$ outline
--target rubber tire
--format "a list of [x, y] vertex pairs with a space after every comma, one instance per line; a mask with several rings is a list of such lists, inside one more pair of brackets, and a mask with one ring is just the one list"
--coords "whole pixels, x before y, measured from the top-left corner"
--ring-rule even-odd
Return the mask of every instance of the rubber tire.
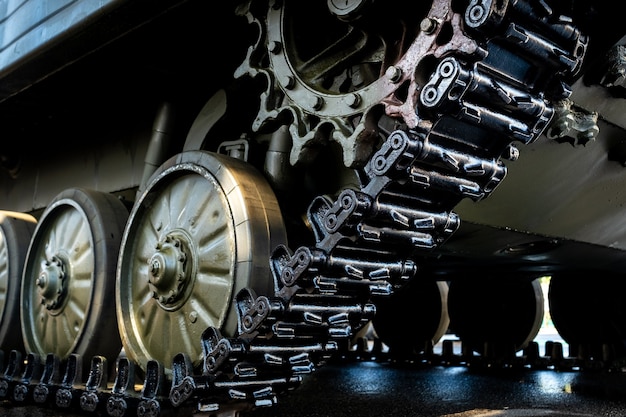
[[603, 344], [613, 345], [621, 355], [626, 354], [626, 306], [623, 301], [622, 291], [616, 290], [622, 286], [623, 276], [613, 275], [601, 272], [584, 271], [586, 272], [575, 272], [559, 273], [552, 276], [548, 293], [551, 317], [555, 327], [564, 341], [568, 343], [573, 350], [583, 347], [587, 348], [592, 356], [601, 357]]
[[[49, 353], [53, 353], [63, 360], [73, 354], [77, 354], [87, 362], [83, 368], [88, 368], [88, 362], [95, 355], [103, 356], [112, 363], [121, 351], [121, 342], [117, 329], [115, 306], [115, 274], [119, 249], [123, 232], [128, 216], [128, 210], [122, 202], [111, 194], [87, 189], [73, 188], [63, 191], [54, 197], [41, 216], [30, 243], [23, 274], [21, 296], [22, 303], [21, 314], [21, 322], [25, 348], [29, 351], [44, 357]], [[33, 277], [34, 263], [40, 261], [41, 240], [48, 232], [49, 227], [54, 225], [55, 216], [68, 208], [80, 212], [90, 229], [94, 263], [91, 276], [92, 289], [84, 323], [79, 331], [72, 347], [69, 351], [55, 351], [54, 347], [45, 345], [31, 329], [35, 319], [37, 306], [33, 306], [32, 283], [38, 277]]]
[[26, 220], [18, 219], [0, 214], [0, 247], [3, 241], [7, 259], [0, 259], [0, 268], [4, 269], [7, 279], [4, 304], [0, 308], [0, 348], [7, 354], [12, 350], [24, 351], [20, 321], [20, 295], [22, 271], [28, 248], [36, 223]]
[[515, 351], [523, 350], [536, 336], [543, 322], [544, 308], [543, 294], [539, 281], [516, 277], [503, 276], [489, 279], [479, 278], [460, 278], [450, 282], [448, 304], [450, 319], [450, 329], [474, 352], [485, 355], [485, 346], [488, 342], [493, 347], [511, 353], [509, 348]]
[[410, 284], [410, 286], [389, 297], [376, 302], [376, 314], [372, 322], [374, 330], [379, 339], [390, 348], [390, 351], [400, 353], [420, 353], [426, 349], [428, 343], [436, 344], [445, 333], [449, 324], [449, 319], [447, 306], [448, 284], [442, 281], [422, 280]]

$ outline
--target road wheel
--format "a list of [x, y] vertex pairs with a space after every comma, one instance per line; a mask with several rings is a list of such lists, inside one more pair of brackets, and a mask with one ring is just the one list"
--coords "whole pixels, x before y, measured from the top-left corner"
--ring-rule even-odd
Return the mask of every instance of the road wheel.
[[116, 264], [122, 234], [128, 215], [128, 210], [118, 199], [108, 193], [76, 188], [66, 190], [57, 195], [45, 210], [36, 226], [28, 251], [23, 274], [21, 292], [21, 325], [26, 349], [43, 357], [49, 353], [53, 353], [64, 359], [75, 353], [87, 358], [100, 354], [114, 360], [120, 350], [121, 345], [116, 326], [114, 297]]
[[286, 241], [282, 217], [272, 190], [258, 171], [245, 162], [222, 155], [199, 151], [182, 152], [167, 161], [154, 173], [145, 190], [133, 207], [123, 240], [117, 275], [118, 296], [116, 301], [120, 332], [126, 353], [145, 370], [148, 360], [154, 359], [169, 367], [176, 353], [187, 352], [196, 366], [202, 359], [201, 334], [210, 326], [218, 328], [226, 335], [234, 335], [237, 325], [237, 314], [232, 302], [239, 289], [249, 287], [259, 294], [274, 294], [268, 258], [275, 246]]

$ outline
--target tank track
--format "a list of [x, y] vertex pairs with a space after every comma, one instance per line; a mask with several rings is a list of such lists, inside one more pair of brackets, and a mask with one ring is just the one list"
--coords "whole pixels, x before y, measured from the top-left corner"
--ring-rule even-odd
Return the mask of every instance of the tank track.
[[[452, 210], [461, 199], [486, 199], [507, 174], [501, 158], [515, 160], [519, 154], [512, 142], [531, 143], [546, 129], [554, 113], [553, 102], [567, 98], [570, 92], [566, 83], [581, 67], [587, 40], [566, 18], [561, 18], [544, 2], [472, 0], [464, 16], [454, 14], [449, 22], [458, 25], [461, 18], [478, 46], [468, 55], [451, 43], [415, 102], [406, 101], [419, 117], [411, 122], [384, 117], [378, 128], [387, 138], [360, 171], [361, 187], [344, 189], [335, 200], [321, 195], [309, 205], [308, 218], [317, 243], [292, 250], [284, 246], [277, 247], [269, 259], [275, 283], [275, 296], [258, 296], [247, 288], [237, 294], [238, 336], [224, 338], [216, 328], [209, 328], [202, 334], [203, 369], [195, 370], [189, 357], [183, 352], [172, 358], [172, 379], [165, 378], [163, 363], [149, 361], [140, 392], [135, 389], [135, 365], [125, 357], [118, 358], [114, 385], [107, 386], [106, 357], [92, 357], [87, 382], [80, 381], [82, 358], [74, 355], [63, 365], [53, 354], [43, 358], [14, 351], [9, 353], [0, 380], [0, 398], [15, 406], [30, 404], [122, 416], [156, 417], [168, 410], [190, 406], [211, 414], [230, 414], [276, 404], [278, 396], [297, 388], [303, 377], [334, 358], [353, 355], [352, 342], [356, 332], [368, 323], [376, 313], [375, 298], [389, 296], [411, 280], [421, 278], [415, 258], [442, 245], [459, 226], [459, 218]], [[558, 355], [543, 358], [528, 353], [522, 360], [554, 366]], [[436, 20], [426, 18], [420, 36], [435, 36]], [[524, 58], [525, 68], [496, 57], [506, 53]], [[432, 11], [451, 10], [449, 1], [434, 1]], [[386, 106], [387, 113], [408, 114], [406, 103], [398, 107]], [[440, 360], [458, 364], [448, 345]]]
[[331, 359], [335, 362], [344, 363], [362, 361], [367, 362], [390, 363], [411, 367], [437, 366], [450, 367], [464, 366], [474, 369], [496, 370], [509, 369], [550, 370], [562, 372], [593, 372], [624, 373], [624, 364], [622, 360], [617, 358], [613, 346], [609, 344], [602, 344], [602, 355], [595, 355], [588, 351], [584, 345], [576, 346], [570, 346], [567, 353], [563, 342], [547, 340], [543, 348], [545, 354], [540, 354], [542, 346], [536, 341], [530, 342], [518, 355], [513, 347], [507, 352], [497, 354], [495, 349], [487, 348], [487, 353], [479, 355], [474, 352], [460, 340], [446, 339], [441, 342], [441, 350], [436, 352], [431, 343], [427, 343], [422, 351], [409, 354], [405, 352], [399, 353], [385, 348], [383, 342], [376, 338], [361, 337], [357, 340], [351, 350]]

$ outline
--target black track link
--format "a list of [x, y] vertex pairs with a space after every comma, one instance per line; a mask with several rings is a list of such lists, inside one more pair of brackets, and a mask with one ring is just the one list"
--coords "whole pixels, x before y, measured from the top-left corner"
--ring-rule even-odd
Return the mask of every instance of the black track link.
[[[440, 246], [459, 226], [459, 217], [451, 211], [462, 198], [485, 199], [505, 177], [506, 169], [500, 159], [515, 156], [511, 142], [531, 143], [544, 131], [553, 114], [551, 102], [568, 96], [567, 80], [580, 68], [587, 40], [567, 20], [555, 18], [547, 5], [540, 14], [530, 1], [491, 2], [471, 1], [464, 18], [467, 28], [479, 46], [475, 55], [455, 54], [453, 45], [421, 92], [417, 111], [420, 121], [414, 129], [401, 125], [387, 132], [387, 138], [362, 171], [363, 182], [359, 189], [346, 189], [334, 200], [320, 196], [311, 203], [308, 214], [316, 239], [315, 246], [297, 248], [277, 247], [270, 260], [276, 285], [274, 297], [259, 296], [246, 289], [236, 295], [239, 318], [238, 336], [224, 338], [216, 328], [208, 328], [202, 336], [203, 366], [195, 370], [184, 352], [173, 358], [171, 381], [163, 376], [163, 365], [155, 361], [150, 362], [140, 391], [134, 389], [134, 364], [120, 357], [113, 386], [107, 385], [106, 358], [92, 357], [88, 381], [80, 381], [82, 359], [73, 355], [63, 366], [53, 355], [43, 359], [29, 354], [24, 362], [19, 352], [9, 352], [0, 381], [0, 398], [14, 406], [33, 402], [45, 407], [68, 408], [118, 417], [129, 415], [156, 417], [173, 408], [194, 405], [198, 410], [217, 415], [274, 405], [278, 396], [296, 388], [304, 376], [331, 360], [349, 359], [414, 361], [431, 365], [516, 366], [581, 368], [581, 363], [557, 355], [541, 357], [531, 347], [521, 358], [510, 352], [479, 357], [454, 354], [446, 342], [443, 355], [432, 355], [432, 347], [420, 356], [399, 359], [376, 348], [365, 350], [366, 342], [352, 346], [353, 337], [376, 313], [371, 297], [388, 295], [420, 275], [413, 256]], [[520, 62], [492, 59], [505, 54], [516, 57]]]

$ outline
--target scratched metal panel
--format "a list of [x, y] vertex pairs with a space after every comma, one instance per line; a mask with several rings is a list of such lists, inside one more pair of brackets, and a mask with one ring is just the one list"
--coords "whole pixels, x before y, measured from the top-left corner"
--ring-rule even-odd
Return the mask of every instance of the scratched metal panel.
[[107, 12], [108, 9], [121, 2], [120, 0], [0, 0], [0, 77], [8, 70], [22, 61], [27, 59], [38, 51], [79, 30], [91, 20]]

